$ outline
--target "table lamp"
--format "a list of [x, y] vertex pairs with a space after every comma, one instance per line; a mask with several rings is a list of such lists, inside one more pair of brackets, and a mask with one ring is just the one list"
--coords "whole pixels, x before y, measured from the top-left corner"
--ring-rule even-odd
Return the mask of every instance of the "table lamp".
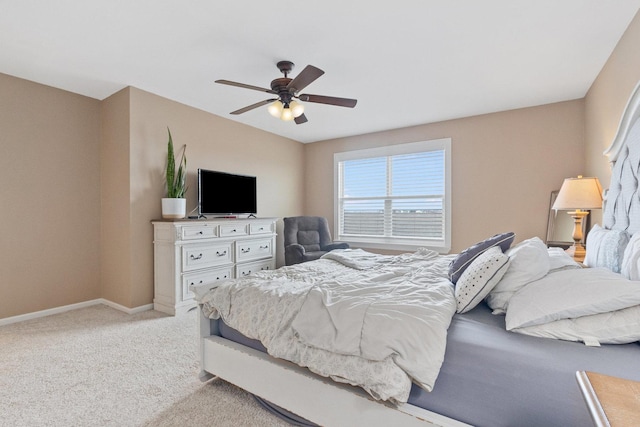
[[583, 262], [586, 252], [582, 243], [583, 237], [582, 227], [583, 219], [590, 213], [584, 210], [602, 209], [602, 189], [598, 178], [594, 177], [583, 177], [579, 175], [577, 178], [567, 178], [565, 179], [554, 203], [552, 209], [557, 210], [567, 210], [569, 215], [574, 219], [574, 227], [573, 236], [574, 244], [565, 251], [573, 257], [576, 262]]

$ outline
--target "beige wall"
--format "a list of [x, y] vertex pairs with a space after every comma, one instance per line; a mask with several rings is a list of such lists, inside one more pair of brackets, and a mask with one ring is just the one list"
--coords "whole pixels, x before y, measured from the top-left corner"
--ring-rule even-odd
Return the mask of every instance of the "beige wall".
[[100, 130], [100, 105], [99, 101], [6, 75], [0, 73], [0, 179], [3, 199], [1, 204], [0, 239], [0, 318], [8, 317], [89, 300], [100, 297], [99, 252], [100, 225], [99, 152]]
[[550, 196], [551, 191], [559, 189], [564, 178], [583, 173], [585, 166], [583, 143], [583, 101], [573, 101], [479, 116], [309, 144], [305, 149], [307, 180], [305, 207], [307, 213], [326, 216], [333, 226], [333, 153], [379, 146], [449, 137], [452, 141], [452, 253], [458, 252], [475, 242], [499, 232], [514, 231], [519, 241], [536, 235], [545, 240]]
[[602, 153], [610, 144], [615, 136], [624, 108], [632, 91], [640, 80], [640, 16], [640, 12], [634, 18], [605, 65], [585, 97], [585, 113], [586, 133], [585, 137], [587, 170], [588, 174], [599, 177], [604, 188], [608, 187], [611, 176], [611, 172], [607, 159]]
[[[2, 204], [0, 252], [0, 319], [100, 298], [104, 298], [129, 308], [151, 304], [153, 297], [153, 253], [151, 220], [161, 216], [160, 199], [164, 194], [164, 172], [166, 157], [167, 127], [171, 128], [177, 146], [187, 143], [189, 179], [188, 206], [196, 206], [196, 169], [200, 167], [254, 175], [258, 178], [258, 216], [280, 217], [303, 214], [303, 144], [271, 134], [132, 88], [126, 88], [101, 102], [31, 82], [0, 74], [0, 121], [3, 154], [0, 158], [0, 179], [3, 183], [3, 193], [11, 202]], [[283, 265], [283, 253], [279, 250], [278, 263]], [[278, 222], [280, 237], [282, 225]]]
[[[112, 129], [118, 136], [105, 139], [104, 144], [113, 144], [112, 150], [107, 147], [103, 151], [112, 152], [114, 161], [122, 160], [112, 169], [108, 166], [103, 169], [113, 183], [124, 187], [121, 192], [127, 199], [120, 197], [115, 201], [114, 218], [104, 218], [103, 235], [105, 239], [105, 250], [120, 252], [102, 257], [114, 262], [103, 269], [103, 293], [117, 299], [118, 303], [128, 307], [137, 307], [153, 302], [153, 235], [151, 221], [161, 217], [160, 199], [164, 196], [164, 171], [166, 162], [167, 126], [171, 129], [176, 150], [187, 144], [188, 178], [187, 211], [197, 206], [197, 168], [204, 168], [257, 176], [258, 187], [258, 215], [264, 217], [280, 217], [303, 213], [302, 194], [304, 185], [303, 166], [303, 144], [225, 119], [135, 88], [130, 88], [111, 97], [106, 104], [116, 104], [112, 116], [116, 122], [104, 126]], [[278, 247], [282, 247], [282, 225], [279, 221]], [[283, 265], [283, 250], [278, 250], [278, 265]], [[128, 138], [125, 144], [121, 144], [123, 138]], [[110, 197], [105, 195], [103, 203]], [[128, 116], [122, 113], [128, 109]]]
[[130, 158], [129, 147], [130, 109], [129, 100], [131, 91], [127, 88], [114, 94], [102, 102], [102, 126], [100, 159], [101, 191], [101, 297], [124, 306], [131, 307], [131, 250], [130, 239], [131, 233], [130, 183]]

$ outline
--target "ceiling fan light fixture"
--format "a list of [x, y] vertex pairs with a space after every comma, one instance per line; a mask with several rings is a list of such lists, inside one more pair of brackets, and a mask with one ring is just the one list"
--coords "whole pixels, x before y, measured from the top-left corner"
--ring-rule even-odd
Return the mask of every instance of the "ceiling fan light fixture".
[[283, 108], [281, 116], [280, 115], [281, 120], [286, 121], [290, 121], [294, 119], [294, 114], [292, 110], [292, 109], [285, 105], [285, 107]]
[[280, 118], [283, 110], [283, 105], [281, 101], [277, 100], [268, 106], [268, 111], [273, 117]]
[[296, 118], [300, 116], [304, 113], [304, 105], [296, 101], [291, 101], [289, 105], [289, 107], [292, 111], [294, 117]]

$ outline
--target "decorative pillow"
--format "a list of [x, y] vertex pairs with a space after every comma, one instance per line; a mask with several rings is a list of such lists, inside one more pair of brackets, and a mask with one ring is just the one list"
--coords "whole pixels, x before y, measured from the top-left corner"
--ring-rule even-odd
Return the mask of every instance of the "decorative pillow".
[[630, 280], [639, 281], [640, 279], [640, 233], [635, 233], [630, 239], [624, 251], [621, 267], [621, 272], [623, 276]]
[[623, 230], [611, 230], [605, 229], [597, 224], [592, 227], [588, 235], [584, 264], [590, 267], [604, 267], [616, 273], [620, 273], [625, 250], [630, 238], [629, 234]]
[[510, 247], [516, 235], [512, 232], [497, 234], [470, 247], [461, 252], [453, 259], [449, 265], [449, 278], [451, 282], [455, 284], [461, 276], [466, 268], [481, 254], [488, 249], [498, 245], [503, 253]]
[[487, 304], [494, 310], [494, 314], [498, 314], [505, 313], [508, 305], [509, 300], [513, 294], [530, 282], [537, 280], [545, 276], [550, 271], [550, 259], [546, 245], [537, 237], [533, 237], [518, 244], [506, 252], [511, 261], [509, 269], [487, 297]]
[[509, 266], [510, 260], [509, 256], [503, 254], [500, 247], [495, 246], [486, 250], [476, 258], [462, 274], [456, 284], [455, 293], [457, 304], [457, 313], [464, 313], [472, 309], [483, 300], [504, 275]]
[[297, 239], [298, 243], [304, 247], [307, 252], [321, 251], [320, 244], [320, 238], [318, 230], [299, 230], [297, 234]]

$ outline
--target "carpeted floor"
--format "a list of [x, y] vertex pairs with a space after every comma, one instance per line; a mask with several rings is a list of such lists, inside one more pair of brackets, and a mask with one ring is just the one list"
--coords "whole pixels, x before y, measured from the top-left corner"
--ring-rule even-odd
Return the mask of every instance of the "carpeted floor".
[[0, 327], [0, 426], [201, 426], [289, 426], [284, 422], [266, 411], [246, 392], [219, 379], [202, 384], [197, 377], [199, 371], [197, 356], [198, 345], [196, 311], [177, 318], [152, 311], [129, 315], [103, 305], [97, 305], [56, 315]]

